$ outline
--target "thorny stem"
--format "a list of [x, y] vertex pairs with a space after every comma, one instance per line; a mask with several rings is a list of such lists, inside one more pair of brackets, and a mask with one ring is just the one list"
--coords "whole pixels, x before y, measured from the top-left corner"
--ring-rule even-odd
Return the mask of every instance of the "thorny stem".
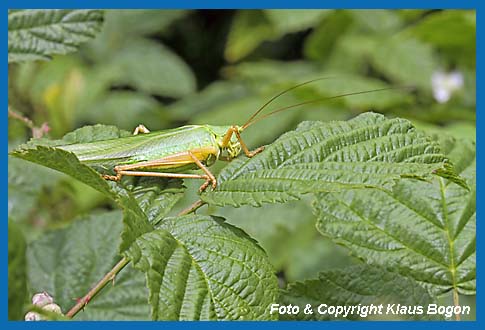
[[76, 305], [67, 312], [66, 315], [67, 317], [71, 318], [87, 305], [90, 300], [110, 281], [114, 280], [117, 273], [122, 269], [129, 263], [129, 259], [123, 257], [98, 283], [83, 297], [77, 301]]
[[[72, 318], [89, 303], [89, 302], [104, 286], [112, 280], [114, 284], [114, 278], [130, 261], [128, 258], [124, 257], [93, 287], [86, 295], [85, 295], [77, 301], [77, 302], [66, 314], [67, 317]], [[177, 216], [185, 215], [194, 212], [206, 203], [199, 199], [187, 208], [178, 213]]]

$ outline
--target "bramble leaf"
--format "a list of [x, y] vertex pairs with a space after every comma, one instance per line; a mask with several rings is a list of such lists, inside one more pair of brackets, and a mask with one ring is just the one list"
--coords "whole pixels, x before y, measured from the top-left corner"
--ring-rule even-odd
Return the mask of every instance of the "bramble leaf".
[[371, 264], [386, 266], [403, 275], [415, 279], [435, 294], [442, 294], [454, 289], [462, 294], [475, 294], [476, 286], [475, 272], [476, 268], [476, 238], [475, 143], [464, 140], [442, 139], [440, 142], [445, 152], [454, 163], [457, 171], [466, 179], [470, 191], [437, 176], [431, 183], [406, 180], [401, 180], [390, 190], [356, 190], [339, 193], [318, 194], [314, 206], [318, 217], [317, 228], [322, 234], [347, 247], [356, 256]]
[[431, 180], [435, 174], [452, 179], [462, 185], [466, 185], [454, 172], [446, 157], [441, 153], [438, 143], [422, 133], [415, 130], [409, 121], [401, 119], [387, 119], [383, 116], [373, 113], [366, 113], [346, 122], [302, 122], [297, 129], [283, 135], [261, 153], [252, 158], [240, 158], [229, 165], [219, 175], [217, 189], [201, 194], [201, 199], [210, 204], [239, 206], [245, 204], [258, 206], [264, 203], [284, 202], [297, 199], [304, 193], [335, 192], [349, 189], [376, 188], [387, 191], [391, 189], [399, 179], [406, 178], [422, 180]]
[[[281, 304], [292, 304], [300, 307], [300, 313], [294, 316], [284, 315], [283, 319], [315, 320], [356, 319], [379, 320], [386, 319], [386, 316], [394, 320], [397, 318], [422, 320], [427, 319], [441, 319], [435, 315], [427, 315], [427, 304], [436, 303], [430, 294], [416, 282], [408, 278], [380, 267], [361, 266], [354, 266], [338, 270], [321, 272], [318, 278], [304, 281], [291, 283], [286, 290], [282, 290]], [[364, 309], [358, 311], [354, 308], [354, 313], [345, 316], [341, 315], [337, 317], [318, 313], [318, 307], [322, 304], [329, 306], [378, 306], [382, 303], [381, 313], [377, 312], [366, 314]], [[394, 314], [398, 304], [405, 306], [410, 306], [410, 311], [403, 314]], [[306, 304], [312, 304], [314, 314], [304, 314], [303, 310]], [[422, 310], [420, 314], [412, 312], [417, 306], [421, 306]], [[321, 311], [326, 311], [326, 306], [322, 306]]]
[[30, 9], [28, 10], [10, 10], [8, 14], [8, 62], [17, 62], [33, 60], [45, 60], [50, 59], [53, 54], [66, 54], [77, 50], [79, 45], [93, 38], [100, 29], [103, 19], [103, 11], [99, 10], [62, 10]]
[[147, 285], [150, 291], [149, 301], [151, 306], [152, 320], [242, 320], [271, 319], [267, 308], [275, 302], [278, 292], [277, 280], [263, 250], [243, 231], [227, 223], [221, 218], [197, 215], [190, 215], [164, 219], [155, 230], [138, 238], [126, 253], [133, 262], [135, 267], [146, 273]]

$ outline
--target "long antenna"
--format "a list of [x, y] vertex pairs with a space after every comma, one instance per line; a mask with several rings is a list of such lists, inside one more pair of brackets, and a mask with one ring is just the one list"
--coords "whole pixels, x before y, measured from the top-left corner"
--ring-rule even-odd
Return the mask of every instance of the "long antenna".
[[244, 127], [249, 127], [245, 125], [247, 125], [260, 113], [264, 110], [266, 106], [267, 106], [276, 99], [281, 96], [288, 92], [297, 88], [317, 81], [334, 78], [333, 76], [329, 76], [327, 77], [323, 77], [310, 80], [296, 85], [284, 90], [271, 98], [271, 99], [264, 104], [251, 116], [243, 126]]
[[287, 106], [281, 108], [273, 111], [258, 118], [254, 120], [254, 114], [249, 121], [244, 124], [240, 129], [243, 130], [257, 122], [277, 113], [290, 109], [309, 104], [316, 103], [328, 100], [349, 96], [364, 94], [389, 90], [402, 89], [414, 89], [410, 86], [398, 86], [396, 87], [390, 87], [371, 90], [361, 91], [349, 93], [340, 94], [335, 96], [321, 98], [307, 101]]

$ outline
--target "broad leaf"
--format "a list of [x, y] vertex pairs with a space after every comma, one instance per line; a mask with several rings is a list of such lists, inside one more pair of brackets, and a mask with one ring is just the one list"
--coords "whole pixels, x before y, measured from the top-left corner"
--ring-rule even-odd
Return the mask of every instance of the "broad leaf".
[[9, 220], [8, 225], [8, 320], [19, 320], [23, 319], [24, 307], [28, 302], [27, 295], [26, 243], [21, 231], [14, 222]]
[[270, 20], [261, 10], [242, 10], [237, 12], [232, 24], [228, 37], [228, 39], [224, 55], [229, 62], [235, 62], [241, 59], [250, 53], [259, 46], [259, 44], [266, 40], [272, 39], [277, 33]]
[[150, 290], [151, 315], [154, 320], [216, 320], [269, 319], [268, 306], [275, 301], [278, 293], [277, 280], [263, 250], [241, 230], [226, 223], [220, 218], [196, 215], [189, 215], [165, 219], [157, 229], [138, 238], [126, 253], [136, 267], [146, 273], [147, 285]]
[[[79, 219], [68, 228], [50, 232], [44, 235], [28, 247], [28, 260], [31, 294], [38, 292], [47, 291], [61, 307], [65, 314], [76, 302], [76, 298], [80, 298], [90, 290], [112, 267], [120, 258], [114, 247], [120, 243], [120, 233], [122, 228], [121, 213], [116, 211], [102, 213]], [[115, 279], [114, 284], [109, 284], [74, 318], [85, 320], [126, 320], [149, 319], [149, 310], [147, 302], [148, 292], [145, 286], [143, 274], [128, 265]]]
[[346, 32], [351, 25], [352, 21], [352, 15], [345, 11], [335, 11], [323, 20], [305, 40], [304, 49], [305, 56], [310, 59], [323, 61], [326, 60], [338, 41]]
[[109, 67], [115, 67], [115, 82], [119, 84], [125, 84], [145, 93], [174, 97], [181, 97], [196, 91], [196, 84], [195, 77], [190, 68], [179, 56], [166, 47], [162, 45], [147, 39], [132, 39], [124, 42], [123, 46], [105, 65]]
[[406, 84], [419, 87], [425, 90], [431, 90], [431, 76], [438, 68], [438, 63], [430, 45], [423, 43], [416, 39], [397, 36], [386, 38], [382, 40], [375, 40], [374, 46], [368, 54], [373, 65], [377, 70], [396, 83]]
[[311, 28], [319, 22], [324, 17], [333, 12], [333, 10], [309, 9], [265, 9], [264, 13], [270, 20], [277, 31], [282, 35], [288, 33], [293, 33]]
[[[283, 315], [283, 319], [329, 320], [342, 319], [358, 319], [377, 320], [389, 319], [393, 320], [408, 319], [424, 320], [429, 319], [441, 319], [437, 315], [427, 315], [428, 304], [436, 303], [429, 293], [416, 282], [403, 276], [380, 267], [357, 266], [331, 271], [321, 272], [318, 278], [290, 284], [288, 288], [283, 291], [280, 299], [282, 304], [292, 304], [300, 307], [300, 313], [293, 316]], [[318, 307], [322, 304], [329, 306], [368, 306], [373, 305], [378, 306], [382, 304], [381, 312], [366, 315], [364, 309], [359, 313], [356, 309], [344, 317], [318, 313]], [[311, 304], [313, 308], [313, 314], [304, 314], [303, 310], [307, 304]], [[409, 308], [409, 312], [398, 314], [394, 313], [399, 309], [399, 305]], [[419, 315], [412, 312], [418, 305], [423, 309]], [[323, 305], [321, 311], [325, 310]]]
[[229, 32], [228, 39], [225, 51], [225, 58], [230, 62], [235, 62], [243, 58], [255, 50], [261, 44], [265, 41], [270, 41], [279, 39], [288, 33], [293, 33], [307, 29], [315, 25], [325, 16], [332, 11], [328, 10], [292, 10], [268, 9], [266, 10], [241, 10], [236, 13]]
[[119, 10], [107, 10], [105, 13], [105, 20], [102, 31], [99, 34], [93, 41], [86, 45], [86, 54], [95, 62], [109, 61], [114, 55], [116, 55], [127, 41], [145, 36], [156, 35], [162, 34], [174, 21], [189, 13], [187, 10], [156, 10], [150, 9], [144, 10], [136, 9], [132, 10], [128, 9], [123, 9]]
[[215, 190], [203, 193], [200, 198], [211, 204], [236, 206], [247, 204], [259, 206], [263, 203], [285, 202], [296, 199], [306, 193], [337, 191], [360, 188], [377, 188], [390, 191], [398, 179], [407, 178], [430, 180], [435, 173], [463, 184], [453, 171], [446, 158], [440, 151], [438, 143], [421, 133], [416, 131], [410, 122], [402, 119], [387, 119], [382, 115], [367, 113], [346, 122], [303, 122], [296, 130], [283, 135], [261, 153], [250, 159], [241, 158], [233, 162], [220, 173], [218, 186]]
[[442, 51], [444, 55], [450, 57], [451, 59], [461, 61], [471, 67], [475, 67], [476, 57], [476, 15], [475, 11], [469, 10], [448, 10], [444, 11], [438, 11], [426, 16], [426, 17], [411, 27], [408, 31], [411, 35], [415, 36], [435, 46]]
[[21, 222], [27, 219], [35, 207], [39, 196], [43, 187], [52, 187], [58, 182], [61, 177], [60, 173], [51, 170], [35, 164], [29, 164], [22, 160], [9, 157], [8, 162], [8, 215], [14, 222]]
[[11, 10], [8, 14], [8, 62], [15, 62], [33, 60], [43, 60], [50, 59], [51, 55], [58, 54], [65, 54], [77, 50], [78, 46], [94, 37], [101, 27], [103, 16], [103, 12], [99, 10], [44, 10]]
[[397, 11], [393, 10], [365, 10], [362, 9], [358, 10], [353, 10], [349, 12], [361, 28], [362, 27], [370, 32], [392, 35], [402, 26], [402, 22]]
[[388, 266], [401, 274], [415, 279], [435, 294], [440, 294], [455, 290], [463, 294], [474, 294], [476, 289], [475, 279], [476, 257], [475, 168], [475, 144], [464, 140], [442, 139], [441, 144], [445, 152], [454, 163], [457, 171], [466, 179], [470, 191], [442, 178], [435, 178], [432, 183], [407, 180], [400, 181], [390, 190], [349, 191], [341, 193], [327, 193], [318, 195], [314, 205], [318, 219], [317, 228], [324, 235], [349, 248], [352, 253], [368, 263]]

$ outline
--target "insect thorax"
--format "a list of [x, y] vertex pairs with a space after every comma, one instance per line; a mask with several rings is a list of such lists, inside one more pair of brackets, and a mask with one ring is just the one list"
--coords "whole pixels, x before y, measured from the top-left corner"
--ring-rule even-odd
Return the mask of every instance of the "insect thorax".
[[234, 158], [238, 156], [240, 154], [241, 150], [241, 146], [238, 140], [235, 141], [231, 140], [225, 150], [230, 158]]

